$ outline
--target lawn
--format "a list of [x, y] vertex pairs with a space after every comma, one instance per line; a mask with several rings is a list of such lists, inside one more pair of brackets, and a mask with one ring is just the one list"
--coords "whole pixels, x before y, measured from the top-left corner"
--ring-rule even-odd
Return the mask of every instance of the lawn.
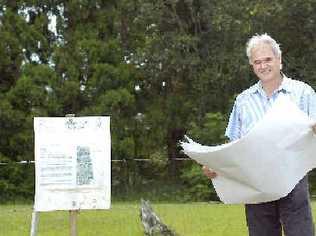
[[[155, 211], [163, 221], [182, 236], [242, 236], [247, 235], [243, 206], [239, 205], [209, 204], [211, 203], [189, 203], [173, 204], [156, 203], [152, 205]], [[135, 203], [113, 203], [111, 210], [85, 211], [81, 211], [78, 217], [78, 236], [139, 236], [143, 235], [143, 230], [139, 216], [139, 204]], [[0, 236], [20, 236], [29, 235], [31, 222], [32, 205], [0, 205]], [[40, 213], [38, 233], [38, 236], [58, 236], [69, 235], [69, 212], [61, 211], [56, 212]], [[316, 216], [316, 203], [313, 203], [314, 216]]]

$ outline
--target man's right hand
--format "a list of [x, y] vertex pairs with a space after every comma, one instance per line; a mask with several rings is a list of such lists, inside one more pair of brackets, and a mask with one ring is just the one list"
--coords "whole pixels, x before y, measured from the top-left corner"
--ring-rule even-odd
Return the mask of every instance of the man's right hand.
[[217, 173], [209, 169], [208, 167], [204, 166], [202, 168], [203, 174], [209, 178], [210, 179], [212, 179], [216, 177], [217, 175]]

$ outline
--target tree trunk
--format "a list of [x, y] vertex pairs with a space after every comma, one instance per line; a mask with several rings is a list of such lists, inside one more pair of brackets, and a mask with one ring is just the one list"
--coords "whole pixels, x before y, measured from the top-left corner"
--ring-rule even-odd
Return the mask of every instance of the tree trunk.
[[169, 175], [172, 179], [173, 178], [178, 175], [177, 171], [176, 158], [179, 158], [180, 156], [180, 149], [178, 145], [178, 143], [183, 137], [185, 133], [185, 129], [183, 128], [169, 128], [168, 133], [167, 141], [168, 155], [168, 159], [169, 163], [168, 168]]

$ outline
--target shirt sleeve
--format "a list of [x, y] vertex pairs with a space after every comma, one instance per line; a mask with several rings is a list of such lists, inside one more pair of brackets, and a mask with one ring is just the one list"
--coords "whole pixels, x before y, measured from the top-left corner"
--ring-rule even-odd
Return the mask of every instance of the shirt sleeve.
[[235, 101], [232, 111], [230, 115], [229, 121], [226, 129], [225, 136], [226, 136], [231, 140], [229, 141], [234, 141], [240, 138], [241, 136], [241, 123], [240, 114], [238, 106], [237, 101]]
[[306, 98], [307, 108], [308, 113], [309, 117], [316, 121], [316, 94], [315, 92], [311, 87], [310, 90]]

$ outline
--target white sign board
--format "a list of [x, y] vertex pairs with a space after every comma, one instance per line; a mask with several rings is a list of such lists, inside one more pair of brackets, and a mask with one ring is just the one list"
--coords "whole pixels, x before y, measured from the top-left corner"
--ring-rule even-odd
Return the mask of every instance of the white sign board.
[[35, 170], [36, 174], [34, 211], [41, 211], [67, 210], [90, 209], [110, 209], [111, 184], [111, 153], [110, 130], [110, 117], [54, 117], [46, 118], [37, 116], [34, 120], [35, 142]]

